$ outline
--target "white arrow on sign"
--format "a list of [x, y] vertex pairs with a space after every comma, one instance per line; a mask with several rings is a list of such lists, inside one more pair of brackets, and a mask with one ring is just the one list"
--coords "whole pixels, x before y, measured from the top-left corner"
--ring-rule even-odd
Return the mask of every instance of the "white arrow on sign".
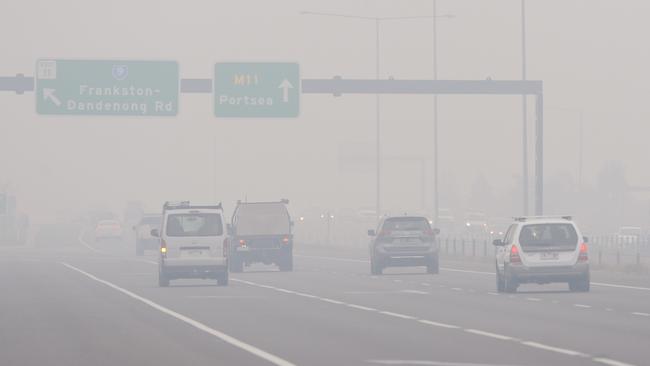
[[56, 90], [54, 89], [48, 88], [44, 88], [43, 91], [43, 99], [46, 100], [51, 100], [57, 107], [61, 105], [61, 102], [54, 94]]
[[289, 96], [288, 92], [290, 88], [291, 89], [294, 88], [292, 84], [286, 79], [284, 79], [278, 88], [284, 89], [283, 90], [283, 102], [288, 102]]

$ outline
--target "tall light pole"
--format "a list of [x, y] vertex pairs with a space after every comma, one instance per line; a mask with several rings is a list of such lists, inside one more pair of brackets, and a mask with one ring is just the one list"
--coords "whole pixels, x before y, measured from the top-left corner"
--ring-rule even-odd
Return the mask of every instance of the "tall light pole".
[[[529, 211], [529, 185], [528, 162], [528, 136], [527, 113], [527, 97], [524, 93], [522, 96], [522, 147], [523, 151], [522, 156], [522, 176], [523, 180], [522, 183], [523, 193], [522, 191], [523, 199], [523, 215], [528, 215]], [[521, 45], [522, 55], [522, 80], [526, 80], [526, 23], [525, 0], [521, 0], [521, 39], [522, 43]]]
[[[433, 113], [433, 125], [434, 141], [433, 145], [434, 153], [433, 151], [434, 159], [434, 185], [434, 195], [433, 220], [435, 225], [437, 225], [439, 216], [439, 167], [438, 144], [438, 98], [437, 94], [434, 94]], [[433, 79], [437, 81], [437, 0], [433, 0]]]
[[[375, 22], [375, 72], [376, 80], [380, 79], [380, 34], [379, 29], [381, 21], [397, 20], [434, 19], [434, 31], [435, 29], [435, 22], [437, 15], [434, 10], [434, 16], [414, 16], [392, 17], [372, 17], [352, 15], [303, 11], [300, 15], [310, 15], [335, 17], [371, 21]], [[376, 218], [379, 219], [381, 215], [381, 159], [381, 136], [380, 103], [380, 95], [376, 93], [376, 171]], [[454, 18], [452, 14], [439, 16], [445, 18]], [[435, 190], [437, 190], [437, 181]], [[437, 122], [437, 114], [436, 116], [436, 124]], [[437, 98], [434, 102], [437, 103]], [[434, 45], [435, 48], [435, 40]]]

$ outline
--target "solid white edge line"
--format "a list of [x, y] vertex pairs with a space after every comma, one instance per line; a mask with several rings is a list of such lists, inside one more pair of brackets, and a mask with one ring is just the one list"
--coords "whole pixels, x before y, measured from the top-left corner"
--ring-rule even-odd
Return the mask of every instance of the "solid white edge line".
[[460, 327], [458, 326], [448, 324], [437, 322], [427, 320], [423, 319], [421, 319], [417, 321], [419, 322], [427, 325], [438, 327], [450, 329], [460, 329]]
[[99, 278], [93, 275], [67, 263], [61, 262], [62, 265], [83, 275], [95, 281], [122, 293], [163, 313], [173, 317], [193, 327], [211, 335], [229, 344], [278, 366], [296, 366], [292, 363], [235, 338], [210, 327], [193, 319], [176, 312], [145, 298], [105, 280]]
[[582, 357], [590, 357], [582, 352], [551, 346], [547, 345], [536, 342], [528, 341], [523, 341], [519, 343], [527, 346], [536, 348], [557, 353], [573, 356]]
[[404, 319], [412, 320], [416, 319], [415, 317], [403, 314], [391, 312], [389, 311], [380, 311], [379, 313], [381, 314]]
[[632, 312], [633, 315], [648, 317], [650, 317], [650, 314], [649, 313], [639, 312]]
[[347, 306], [353, 308], [366, 311], [377, 311], [377, 309], [373, 308], [349, 303]]
[[593, 306], [581, 304], [574, 304], [574, 307], [587, 309], [592, 307]]
[[318, 297], [319, 300], [330, 303], [338, 305], [344, 305], [345, 303], [341, 301], [336, 300], [328, 298]]
[[602, 363], [611, 366], [633, 366], [633, 365], [626, 363], [614, 360], [613, 360], [606, 358], [596, 357], [592, 359], [595, 362]]

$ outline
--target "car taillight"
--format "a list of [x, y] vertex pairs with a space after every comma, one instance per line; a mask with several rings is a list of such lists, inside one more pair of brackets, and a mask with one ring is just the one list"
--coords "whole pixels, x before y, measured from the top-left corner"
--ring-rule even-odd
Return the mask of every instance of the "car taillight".
[[580, 246], [580, 250], [578, 260], [580, 262], [586, 262], [588, 259], [588, 248], [586, 243], [582, 243]]
[[167, 250], [167, 246], [165, 241], [163, 240], [161, 240], [160, 249], [162, 255], [166, 256]]
[[222, 253], [223, 257], [228, 257], [229, 251], [229, 244], [230, 242], [228, 238], [225, 238], [223, 242], [222, 249]]
[[521, 264], [522, 262], [521, 258], [519, 254], [519, 250], [517, 246], [515, 245], [514, 244], [511, 248], [510, 253], [510, 263], [513, 264]]
[[424, 234], [427, 236], [433, 236], [435, 235], [433, 230], [429, 228], [424, 231]]
[[244, 239], [240, 239], [239, 242], [239, 246], [244, 247], [246, 246], [246, 241]]
[[282, 242], [284, 244], [288, 244], [290, 240], [288, 236], [284, 236], [286, 237], [283, 237]]

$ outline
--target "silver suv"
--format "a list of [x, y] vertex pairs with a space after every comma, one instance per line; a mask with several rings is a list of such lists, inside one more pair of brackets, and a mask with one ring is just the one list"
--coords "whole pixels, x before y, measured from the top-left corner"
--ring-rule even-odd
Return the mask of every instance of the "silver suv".
[[586, 292], [590, 290], [590, 275], [587, 242], [587, 238], [581, 236], [579, 229], [569, 215], [560, 217], [524, 217], [516, 218], [514, 223], [508, 229], [503, 240], [499, 239], [492, 242], [496, 247], [496, 283], [498, 292], [516, 292], [519, 285], [523, 283], [534, 283], [541, 284], [561, 282], [567, 282], [571, 291]]
[[205, 206], [191, 205], [188, 201], [178, 203], [164, 203], [163, 212], [162, 233], [155, 229], [151, 230], [151, 236], [160, 237], [159, 277], [159, 285], [166, 288], [172, 279], [190, 278], [216, 279], [219, 286], [224, 286], [228, 285], [228, 249], [229, 243], [221, 204], [217, 205]]
[[378, 225], [378, 232], [369, 229], [368, 233], [372, 238], [369, 248], [371, 263], [371, 274], [376, 275], [382, 274], [384, 268], [394, 266], [426, 266], [428, 273], [439, 274], [439, 246], [435, 236], [440, 232], [431, 228], [429, 220], [425, 217], [419, 216], [396, 216], [382, 218]]

